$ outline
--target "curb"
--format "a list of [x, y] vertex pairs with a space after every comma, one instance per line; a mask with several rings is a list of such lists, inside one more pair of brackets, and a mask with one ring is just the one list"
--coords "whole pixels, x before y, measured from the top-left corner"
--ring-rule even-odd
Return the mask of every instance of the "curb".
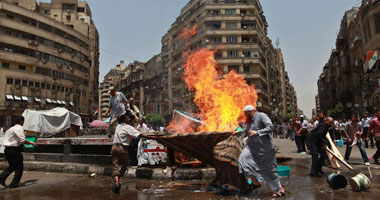
[[[164, 180], [168, 179], [173, 180], [201, 180], [212, 179], [216, 177], [216, 173], [214, 168], [180, 168], [173, 170], [169, 167], [165, 168], [156, 168], [140, 167], [133, 166], [129, 167], [125, 176], [131, 178], [136, 178], [158, 180]], [[112, 166], [103, 166], [86, 164], [70, 163], [44, 162], [28, 161], [24, 161], [24, 171], [40, 171], [62, 173], [85, 174], [90, 174], [95, 173], [98, 175], [111, 176], [112, 172]], [[5, 160], [0, 163], [0, 170], [4, 170], [8, 167], [8, 163]]]

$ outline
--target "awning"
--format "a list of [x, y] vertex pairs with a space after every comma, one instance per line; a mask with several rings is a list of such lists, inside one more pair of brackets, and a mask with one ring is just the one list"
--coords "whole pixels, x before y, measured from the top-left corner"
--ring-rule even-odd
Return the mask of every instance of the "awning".
[[66, 105], [66, 102], [62, 100], [63, 101], [61, 101], [63, 105]]
[[21, 97], [17, 96], [14, 96], [14, 99], [18, 101], [21, 101]]
[[73, 102], [68, 103], [72, 106], [74, 106]]
[[24, 96], [21, 97], [23, 101], [28, 101], [28, 97]]
[[61, 104], [63, 103], [59, 100], [57, 100], [58, 105], [59, 104]]
[[14, 100], [13, 96], [11, 95], [6, 95], [6, 99], [9, 100]]
[[52, 103], [52, 100], [50, 99], [46, 99], [47, 103]]
[[52, 103], [57, 104], [57, 101], [52, 99]]
[[34, 98], [35, 102], [41, 102], [41, 99], [38, 98]]

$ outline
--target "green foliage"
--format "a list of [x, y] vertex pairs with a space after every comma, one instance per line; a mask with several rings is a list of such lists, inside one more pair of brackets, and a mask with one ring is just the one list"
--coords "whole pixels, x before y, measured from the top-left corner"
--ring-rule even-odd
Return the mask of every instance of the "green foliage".
[[155, 114], [148, 114], [147, 116], [146, 114], [146, 119], [148, 124], [152, 126], [153, 128], [163, 126], [165, 125], [165, 121], [163, 117], [161, 115]]
[[327, 116], [332, 117], [335, 119], [337, 119], [342, 116], [345, 111], [345, 109], [342, 103], [340, 102], [338, 102], [335, 106], [334, 108], [328, 110], [327, 112]]

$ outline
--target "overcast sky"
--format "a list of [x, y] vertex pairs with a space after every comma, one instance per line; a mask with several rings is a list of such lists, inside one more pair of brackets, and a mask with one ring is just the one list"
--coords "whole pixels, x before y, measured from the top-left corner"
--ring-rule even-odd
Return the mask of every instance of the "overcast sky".
[[[275, 42], [278, 36], [280, 40], [280, 47], [284, 55], [286, 68], [297, 93], [299, 107], [304, 111], [307, 116], [311, 116], [311, 111], [315, 106], [315, 96], [317, 92], [317, 81], [324, 65], [327, 61], [331, 51], [334, 47], [335, 41], [344, 12], [354, 6], [358, 6], [360, 1], [355, 0], [264, 0], [261, 1], [269, 26], [269, 37]], [[135, 60], [146, 61], [154, 55], [160, 53], [161, 45], [161, 38], [166, 32], [179, 14], [182, 8], [189, 0], [88, 0], [93, 16], [94, 21], [98, 29], [100, 36], [100, 82], [105, 74], [121, 60], [129, 63]]]

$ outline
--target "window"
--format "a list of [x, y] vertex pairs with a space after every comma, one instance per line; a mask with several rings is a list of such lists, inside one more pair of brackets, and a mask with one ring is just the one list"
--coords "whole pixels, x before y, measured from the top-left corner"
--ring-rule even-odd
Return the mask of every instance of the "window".
[[33, 81], [29, 81], [29, 87], [34, 87], [34, 82]]
[[378, 15], [375, 15], [375, 21], [376, 33], [380, 33], [380, 14], [376, 14]]
[[226, 25], [226, 29], [236, 29], [236, 23], [231, 22], [227, 22]]
[[220, 21], [206, 21], [205, 23], [206, 27], [210, 29], [211, 30], [215, 30], [220, 29], [221, 23]]
[[237, 51], [228, 51], [228, 55], [227, 53], [228, 57], [229, 58], [237, 58]]
[[228, 4], [232, 4], [235, 3], [235, 0], [224, 0], [224, 2]]
[[43, 10], [43, 14], [48, 15], [50, 15], [50, 10]]
[[227, 39], [227, 43], [236, 43], [237, 41], [237, 36], [227, 36], [226, 41]]
[[40, 88], [40, 82], [35, 82], [35, 86], [36, 88]]
[[221, 58], [222, 56], [222, 52], [215, 52], [214, 55], [215, 60], [217, 58]]
[[244, 58], [251, 58], [252, 56], [250, 55], [252, 55], [250, 51], [243, 51], [243, 54]]
[[235, 9], [226, 9], [225, 11], [225, 15], [235, 15]]
[[10, 19], [14, 19], [15, 18], [11, 15], [6, 14], [8, 15], [5, 16]]
[[160, 113], [160, 105], [156, 105], [156, 112], [159, 113]]
[[77, 10], [77, 12], [85, 12], [85, 8], [83, 7], [78, 7]]
[[245, 73], [250, 72], [250, 66], [246, 65], [244, 67], [244, 71]]
[[44, 89], [45, 89], [45, 83], [41, 83], [41, 88]]
[[56, 85], [52, 85], [52, 90], [56, 90]]
[[7, 84], [13, 85], [13, 78], [7, 78]]
[[2, 65], [3, 68], [9, 68], [10, 64], [8, 63], [3, 62]]
[[61, 87], [61, 86], [58, 85], [57, 87], [57, 91], [60, 91]]
[[212, 39], [213, 43], [218, 44], [222, 42], [222, 38], [220, 37], [216, 37]]
[[71, 15], [67, 15], [66, 18], [67, 21], [70, 21], [71, 19]]
[[22, 86], [27, 86], [27, 80], [22, 80]]
[[52, 85], [48, 84], [46, 85], [46, 89], [50, 90], [51, 86]]
[[26, 67], [22, 65], [19, 65], [18, 69], [19, 67], [19, 70], [21, 70], [25, 71], [26, 69]]
[[237, 65], [230, 65], [229, 64], [228, 69], [229, 72], [233, 70], [237, 72], [238, 74], [239, 70], [239, 66]]
[[15, 79], [15, 85], [20, 85], [21, 84], [21, 80], [19, 79]]

